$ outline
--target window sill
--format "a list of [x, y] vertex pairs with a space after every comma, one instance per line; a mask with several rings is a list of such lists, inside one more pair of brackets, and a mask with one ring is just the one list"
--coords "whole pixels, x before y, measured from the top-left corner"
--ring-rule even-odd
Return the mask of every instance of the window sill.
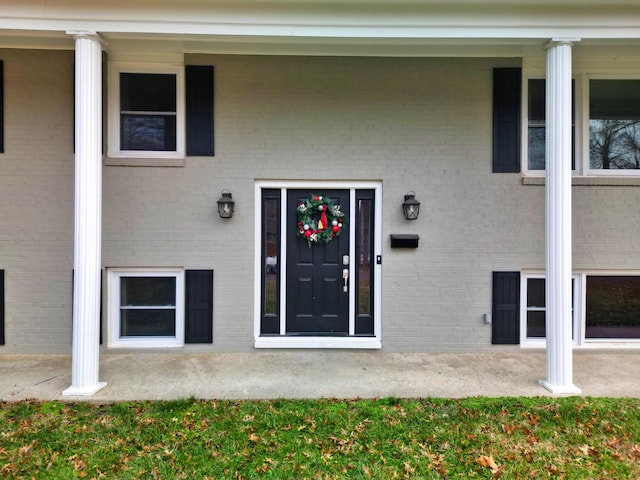
[[133, 348], [138, 349], [161, 348], [180, 348], [184, 347], [184, 341], [173, 339], [161, 339], [151, 338], [146, 340], [142, 339], [121, 339], [109, 341], [107, 347], [110, 349], [131, 349]]
[[185, 157], [169, 158], [135, 158], [109, 157], [105, 156], [103, 162], [105, 166], [126, 166], [149, 167], [185, 167]]
[[312, 348], [316, 349], [320, 348], [339, 349], [381, 349], [381, 342], [379, 338], [373, 337], [337, 337], [291, 336], [262, 336], [255, 339], [255, 349], [264, 348]]
[[[640, 177], [622, 176], [572, 176], [572, 186], [640, 186]], [[522, 185], [545, 185], [545, 176], [522, 176]]]

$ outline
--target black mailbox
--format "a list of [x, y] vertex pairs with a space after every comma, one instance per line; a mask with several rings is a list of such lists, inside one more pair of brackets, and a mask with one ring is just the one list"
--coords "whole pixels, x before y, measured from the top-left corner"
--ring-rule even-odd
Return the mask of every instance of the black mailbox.
[[390, 234], [391, 242], [391, 248], [417, 248], [418, 246], [419, 236], [416, 234]]

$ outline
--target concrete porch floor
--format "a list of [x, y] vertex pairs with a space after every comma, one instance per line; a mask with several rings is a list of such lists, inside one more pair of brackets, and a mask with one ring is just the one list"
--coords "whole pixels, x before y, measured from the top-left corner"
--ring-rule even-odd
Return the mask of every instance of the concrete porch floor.
[[[96, 402], [106, 402], [126, 400], [163, 400], [193, 397], [204, 399], [334, 398], [412, 397], [523, 396], [553, 396], [537, 382], [546, 377], [546, 359], [544, 351], [527, 351], [488, 353], [441, 354], [391, 353], [360, 351], [260, 351], [248, 353], [102, 353], [100, 359], [100, 380], [108, 385], [91, 397], [69, 397], [61, 394], [71, 383], [71, 355], [0, 355], [0, 400], [17, 401], [29, 398], [44, 400], [86, 400]], [[625, 352], [574, 352], [574, 384], [581, 388], [583, 396], [640, 397], [640, 351]]]

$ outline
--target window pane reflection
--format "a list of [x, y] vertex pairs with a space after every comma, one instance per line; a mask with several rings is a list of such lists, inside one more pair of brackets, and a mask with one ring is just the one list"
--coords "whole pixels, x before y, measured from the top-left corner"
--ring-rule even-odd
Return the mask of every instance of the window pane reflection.
[[[526, 283], [526, 338], [546, 338], [546, 282], [545, 278], [527, 278]], [[572, 278], [571, 286], [572, 292], [572, 319], [574, 315], [575, 295], [575, 279]], [[574, 321], [572, 321], [572, 338], [574, 338], [575, 328]]]
[[278, 238], [279, 224], [279, 199], [275, 198], [266, 198], [263, 200], [264, 216], [264, 232], [265, 272], [265, 280], [263, 297], [264, 301], [263, 310], [263, 314], [268, 315], [275, 315], [279, 312], [277, 308], [278, 292], [277, 286], [278, 282], [279, 254]]
[[123, 277], [121, 280], [121, 306], [175, 306], [176, 302], [176, 277]]
[[[529, 79], [528, 84], [528, 157], [527, 168], [530, 170], [545, 170], [546, 166], [545, 153], [546, 119], [546, 79]], [[575, 170], [575, 113], [573, 109], [575, 105], [575, 81], [572, 81], [572, 170]]]
[[372, 314], [371, 309], [371, 236], [372, 217], [373, 213], [372, 208], [372, 200], [368, 199], [360, 199], [358, 202], [358, 230], [356, 236], [359, 243], [358, 247], [359, 253], [358, 288], [358, 300], [357, 311], [358, 315], [368, 315]]
[[177, 100], [177, 79], [175, 74], [160, 74], [120, 73], [120, 105], [121, 117], [120, 146], [121, 150], [144, 151], [175, 151], [177, 147], [176, 132]]
[[122, 337], [134, 337], [138, 336], [151, 337], [175, 337], [176, 333], [175, 310], [171, 309], [169, 310], [165, 309], [159, 310], [155, 309], [135, 310], [121, 309], [121, 322], [120, 329]]
[[545, 311], [529, 311], [527, 314], [527, 338], [543, 338], [546, 336]]
[[590, 80], [590, 117], [589, 121], [590, 157], [590, 168], [597, 169], [640, 169], [640, 80]]
[[586, 338], [640, 338], [640, 276], [588, 276], [586, 284]]
[[176, 114], [162, 115], [140, 114], [121, 114], [121, 148], [124, 150], [141, 151], [176, 151]]
[[139, 336], [148, 337], [175, 337], [176, 333], [175, 313], [176, 303], [176, 277], [120, 277], [120, 337], [135, 337]]

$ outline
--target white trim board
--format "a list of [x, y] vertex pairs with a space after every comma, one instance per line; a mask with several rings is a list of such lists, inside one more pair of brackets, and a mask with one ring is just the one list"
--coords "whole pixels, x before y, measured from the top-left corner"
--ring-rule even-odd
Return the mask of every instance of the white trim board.
[[[381, 348], [381, 266], [376, 261], [372, 264], [374, 271], [374, 337], [284, 336], [260, 336], [261, 271], [263, 267], [261, 257], [261, 190], [267, 188], [281, 190], [281, 210], [286, 212], [286, 191], [290, 189], [349, 189], [352, 205], [355, 197], [355, 189], [375, 189], [376, 206], [374, 216], [375, 229], [374, 234], [374, 257], [381, 254], [382, 236], [382, 181], [293, 181], [257, 180], [255, 184], [255, 216], [254, 220], [255, 244], [254, 297], [254, 328], [255, 348], [318, 348], [377, 349]], [[286, 274], [281, 276], [280, 300], [281, 308], [281, 332], [284, 332], [286, 317]], [[286, 273], [286, 239], [283, 234], [280, 255], [280, 270]], [[355, 316], [354, 294], [350, 292], [350, 334], [352, 334]], [[355, 221], [350, 221], [351, 235], [351, 250], [355, 244]], [[286, 215], [281, 215], [281, 231], [286, 229]], [[350, 276], [355, 279], [355, 267], [352, 261]], [[352, 219], [356, 212], [352, 207], [350, 215]]]

